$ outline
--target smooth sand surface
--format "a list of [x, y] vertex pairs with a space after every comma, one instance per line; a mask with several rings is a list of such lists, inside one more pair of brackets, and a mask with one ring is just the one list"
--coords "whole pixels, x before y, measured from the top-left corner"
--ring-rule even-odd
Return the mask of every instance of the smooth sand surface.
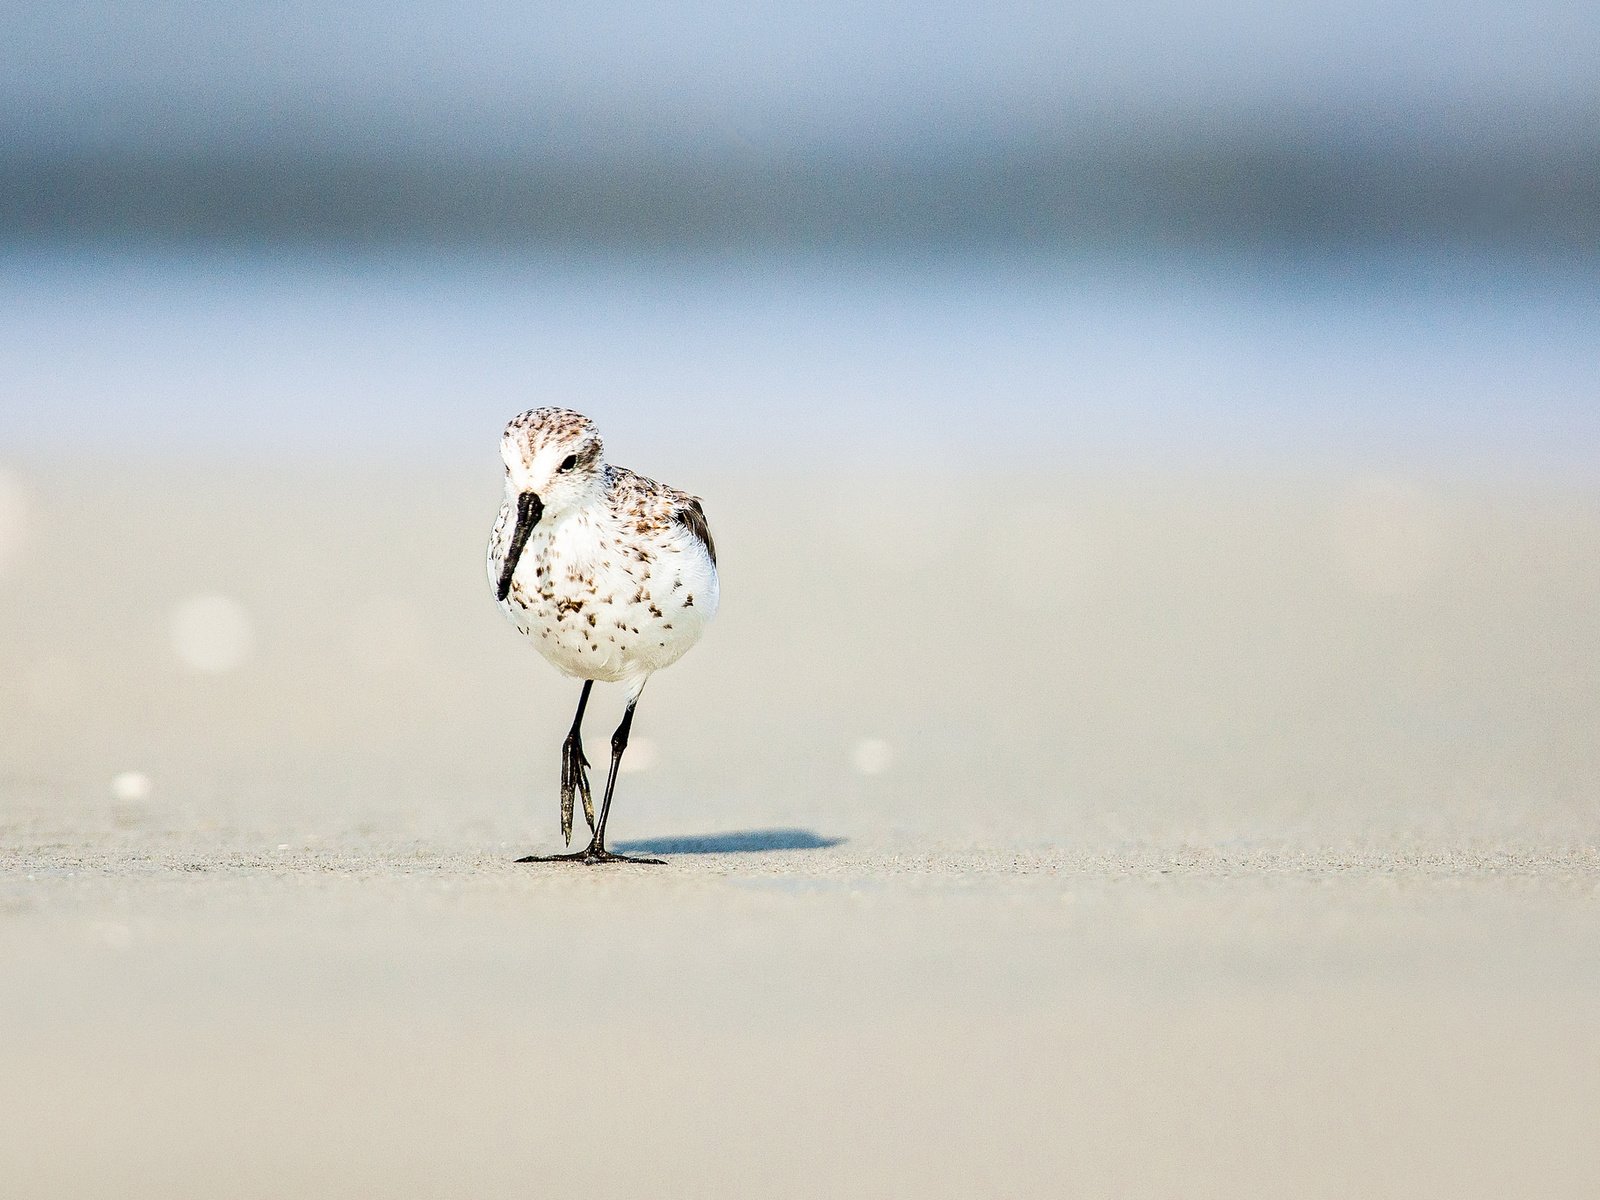
[[[668, 866], [600, 871], [514, 865], [516, 854], [556, 847], [557, 751], [576, 695], [501, 624], [480, 561], [497, 494], [493, 471], [164, 470], [15, 463], [0, 580], [0, 1192], [29, 1197], [538, 1196], [1595, 1196], [1600, 1177], [1600, 496], [1572, 487], [1308, 473], [1292, 478], [910, 476], [867, 487], [855, 475], [673, 480], [705, 493], [725, 568], [724, 614], [703, 645], [646, 691], [613, 820], [615, 842], [665, 853]], [[178, 611], [215, 594], [248, 619], [242, 661], [207, 674]], [[606, 697], [589, 718], [589, 757], [600, 762], [617, 706]]]

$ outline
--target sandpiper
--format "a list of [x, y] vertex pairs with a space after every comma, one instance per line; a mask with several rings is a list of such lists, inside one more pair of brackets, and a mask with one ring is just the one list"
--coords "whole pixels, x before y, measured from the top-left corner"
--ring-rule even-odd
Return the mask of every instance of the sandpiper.
[[[535, 408], [510, 420], [501, 440], [506, 492], [488, 547], [488, 573], [501, 609], [547, 660], [565, 674], [584, 681], [573, 723], [563, 745], [560, 793], [562, 835], [570, 846], [575, 796], [581, 799], [592, 837], [585, 850], [553, 856], [527, 856], [518, 862], [661, 863], [658, 859], [627, 857], [605, 849], [606, 822], [638, 699], [650, 675], [680, 658], [699, 638], [718, 608], [719, 585], [714, 544], [700, 499], [604, 461], [601, 436], [590, 418], [563, 408]], [[594, 681], [623, 683], [627, 690], [626, 711], [611, 740], [613, 756], [597, 821], [581, 741], [581, 722]]]

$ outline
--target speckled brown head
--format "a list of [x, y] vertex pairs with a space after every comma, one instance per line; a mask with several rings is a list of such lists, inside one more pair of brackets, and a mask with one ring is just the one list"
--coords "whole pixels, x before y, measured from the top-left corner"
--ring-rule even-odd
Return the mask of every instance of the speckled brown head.
[[561, 475], [580, 477], [603, 467], [603, 443], [597, 428], [589, 418], [572, 410], [552, 407], [529, 410], [513, 418], [506, 426], [501, 443], [501, 453], [508, 479], [519, 492], [533, 491], [542, 495], [548, 507], [554, 507], [555, 496], [543, 493], [557, 491]]
[[595, 424], [584, 415], [564, 408], [539, 408], [519, 414], [507, 424], [501, 443], [501, 456], [505, 466], [507, 499], [517, 512], [499, 587], [500, 600], [506, 598], [518, 560], [530, 536], [543, 518], [557, 519], [564, 513], [587, 502], [604, 489], [603, 443]]

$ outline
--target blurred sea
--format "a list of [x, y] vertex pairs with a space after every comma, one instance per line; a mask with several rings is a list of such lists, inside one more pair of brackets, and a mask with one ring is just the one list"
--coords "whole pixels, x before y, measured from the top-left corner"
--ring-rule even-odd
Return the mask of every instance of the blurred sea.
[[616, 459], [673, 466], [738, 455], [791, 468], [857, 468], [874, 459], [974, 468], [1104, 461], [1226, 468], [1290, 465], [1592, 475], [1600, 432], [1600, 296], [1591, 263], [1565, 268], [1514, 257], [1419, 255], [1053, 257], [1045, 254], [796, 257], [735, 255], [526, 257], [434, 251], [355, 252], [62, 250], [12, 248], [0, 264], [0, 442], [9, 457], [59, 455], [392, 460], [481, 458], [507, 415], [535, 404], [566, 404], [592, 413], [611, 434]]

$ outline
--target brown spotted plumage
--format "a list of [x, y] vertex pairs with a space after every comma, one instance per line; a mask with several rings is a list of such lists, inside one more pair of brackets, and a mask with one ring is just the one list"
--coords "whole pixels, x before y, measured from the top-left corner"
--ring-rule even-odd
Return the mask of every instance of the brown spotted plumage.
[[[577, 719], [563, 752], [562, 833], [570, 840], [574, 798], [581, 798], [594, 837], [587, 851], [566, 858], [584, 861], [613, 861], [603, 844], [605, 822], [616, 771], [638, 697], [650, 675], [677, 660], [696, 642], [717, 610], [719, 586], [715, 546], [700, 499], [603, 460], [603, 443], [593, 421], [569, 409], [543, 408], [523, 413], [507, 424], [500, 448], [505, 470], [505, 499], [490, 539], [487, 570], [503, 611], [553, 665], [569, 676], [586, 681]], [[621, 682], [627, 686], [627, 714], [613, 741], [612, 769], [598, 822], [590, 798], [578, 727], [592, 682]]]
[[704, 547], [713, 565], [717, 562], [714, 542], [699, 498], [691, 498], [688, 503], [677, 511], [675, 516]]

